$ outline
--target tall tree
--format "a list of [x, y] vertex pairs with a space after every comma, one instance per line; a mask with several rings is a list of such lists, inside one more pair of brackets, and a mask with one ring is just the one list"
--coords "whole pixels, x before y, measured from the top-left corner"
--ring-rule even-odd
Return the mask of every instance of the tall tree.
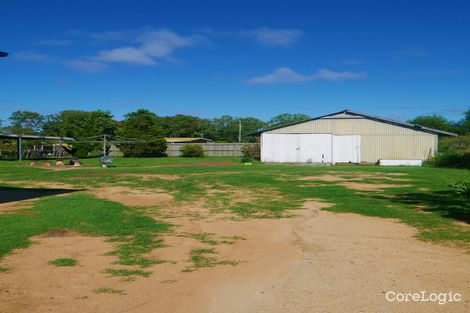
[[8, 129], [13, 133], [18, 134], [38, 134], [41, 130], [43, 126], [44, 118], [41, 114], [35, 112], [27, 111], [17, 111], [13, 112], [9, 118], [11, 124]]
[[430, 115], [425, 115], [419, 116], [413, 119], [408, 121], [408, 123], [415, 124], [444, 131], [453, 132], [457, 132], [458, 130], [457, 126], [453, 122], [438, 114], [434, 114]]
[[240, 119], [242, 127], [242, 141], [245, 142], [255, 142], [258, 138], [255, 136], [250, 135], [250, 134], [268, 126], [267, 123], [257, 118], [249, 117], [245, 117], [247, 118], [242, 118]]
[[174, 116], [159, 117], [159, 124], [162, 129], [164, 137], [203, 137], [207, 135], [209, 130], [210, 124], [208, 120], [193, 116], [178, 114]]
[[43, 133], [49, 135], [63, 136], [72, 137], [77, 140], [73, 144], [73, 152], [76, 156], [83, 157], [88, 155], [91, 151], [100, 149], [100, 144], [89, 142], [97, 139], [89, 138], [95, 136], [100, 136], [105, 134], [110, 135], [115, 135], [117, 128], [116, 124], [110, 112], [100, 110], [91, 112], [76, 110], [67, 110], [54, 115], [47, 116], [43, 128]]
[[130, 157], [141, 157], [164, 156], [166, 149], [166, 142], [163, 136], [162, 130], [158, 124], [159, 120], [157, 115], [145, 109], [140, 109], [136, 111], [126, 114], [125, 119], [122, 123], [122, 126], [119, 130], [119, 135], [126, 138], [143, 140], [142, 142], [130, 143], [124, 143], [119, 146], [124, 155]]
[[234, 142], [238, 141], [238, 120], [230, 115], [225, 115], [219, 118], [215, 118], [210, 121], [210, 125], [211, 125], [209, 134], [208, 138], [221, 142]]
[[470, 135], [470, 107], [465, 113], [464, 118], [458, 123], [461, 131], [461, 133]]
[[310, 116], [309, 116], [305, 114], [298, 114], [284, 113], [271, 118], [268, 122], [268, 126], [271, 127], [276, 127], [292, 123], [304, 121], [310, 119]]

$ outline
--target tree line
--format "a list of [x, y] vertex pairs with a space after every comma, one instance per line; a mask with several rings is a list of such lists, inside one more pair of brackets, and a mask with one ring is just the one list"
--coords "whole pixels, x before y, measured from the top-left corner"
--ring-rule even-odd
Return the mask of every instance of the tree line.
[[[235, 117], [228, 115], [210, 119], [195, 116], [179, 114], [172, 116], [160, 116], [146, 109], [141, 109], [124, 115], [124, 119], [119, 121], [115, 120], [111, 112], [99, 110], [94, 111], [68, 110], [62, 111], [56, 114], [44, 115], [29, 111], [14, 111], [9, 118], [10, 125], [2, 131], [18, 134], [34, 134], [54, 136], [72, 137], [77, 139], [106, 134], [113, 136], [117, 135], [124, 137], [145, 140], [146, 145], [124, 145], [120, 147], [127, 155], [151, 156], [161, 154], [166, 146], [164, 137], [201, 137], [210, 139], [216, 142], [237, 142], [239, 138], [239, 125], [241, 121], [242, 129], [241, 138], [242, 142], [254, 142], [258, 138], [250, 134], [261, 129], [279, 126], [309, 119], [309, 115], [284, 113], [276, 116], [266, 121], [253, 117]], [[406, 122], [464, 135], [457, 139], [453, 139], [443, 142], [445, 149], [470, 150], [470, 108], [459, 121], [452, 121], [439, 114], [422, 115]], [[96, 148], [99, 145], [76, 142], [73, 146], [84, 154]]]
[[143, 133], [156, 137], [203, 137], [219, 142], [237, 142], [239, 135], [239, 122], [242, 126], [242, 141], [251, 141], [256, 140], [250, 134], [261, 129], [309, 119], [310, 116], [303, 114], [291, 114], [287, 113], [276, 116], [267, 121], [252, 117], [236, 117], [225, 115], [219, 118], [207, 119], [194, 116], [179, 114], [172, 116], [159, 116], [145, 109], [140, 109], [125, 115], [122, 121], [114, 120], [112, 114], [108, 111], [93, 111], [67, 110], [51, 115], [42, 115], [36, 112], [26, 111], [14, 111], [9, 118], [10, 125], [4, 128], [4, 131], [17, 134], [37, 134], [53, 136], [65, 136], [79, 138], [105, 134], [112, 135], [118, 134], [123, 136], [140, 138]]
[[[78, 139], [87, 138], [98, 135], [118, 136], [143, 140], [146, 144], [122, 144], [119, 148], [128, 156], [158, 156], [164, 153], [166, 148], [165, 137], [198, 137], [210, 139], [216, 142], [237, 142], [239, 138], [239, 123], [242, 127], [241, 142], [254, 142], [257, 138], [252, 133], [264, 128], [277, 126], [309, 119], [309, 115], [301, 114], [291, 114], [287, 113], [276, 116], [267, 121], [252, 117], [235, 117], [227, 115], [218, 118], [208, 119], [194, 116], [179, 114], [172, 116], [160, 116], [146, 109], [141, 109], [124, 115], [124, 119], [119, 121], [114, 119], [111, 112], [99, 110], [94, 111], [68, 110], [62, 111], [56, 114], [42, 115], [36, 112], [26, 111], [14, 111], [9, 118], [10, 125], [2, 131], [17, 134], [32, 134], [67, 137]], [[74, 142], [75, 153], [81, 156], [87, 155], [91, 151], [100, 147], [98, 143]]]

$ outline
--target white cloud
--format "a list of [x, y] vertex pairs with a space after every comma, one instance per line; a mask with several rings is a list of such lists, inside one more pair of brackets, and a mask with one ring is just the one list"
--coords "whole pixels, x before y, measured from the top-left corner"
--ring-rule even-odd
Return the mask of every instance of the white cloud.
[[335, 81], [346, 80], [353, 80], [362, 79], [367, 77], [367, 73], [363, 71], [359, 72], [348, 72], [350, 71], [337, 72], [326, 69], [319, 69], [316, 73], [312, 75], [312, 79], [325, 80]]
[[207, 39], [199, 35], [182, 36], [174, 32], [167, 30], [163, 29], [161, 30], [145, 32], [137, 40], [142, 44], [141, 49], [146, 53], [154, 57], [159, 58], [165, 57], [173, 53], [177, 49], [188, 47], [192, 46], [196, 44], [201, 43]]
[[104, 62], [123, 63], [135, 64], [146, 65], [154, 65], [156, 62], [149, 56], [143, 51], [139, 49], [131, 47], [124, 47], [122, 48], [118, 48], [104, 51], [100, 51], [97, 56], [93, 57], [95, 60]]
[[160, 60], [170, 59], [172, 54], [177, 50], [195, 45], [207, 41], [205, 37], [198, 35], [183, 36], [171, 31], [165, 29], [145, 31], [136, 38], [137, 45], [133, 46], [127, 46], [101, 51], [95, 56], [91, 58], [101, 62], [118, 63], [138, 64], [143, 65], [155, 65], [159, 59]]
[[287, 67], [282, 67], [277, 69], [271, 73], [264, 75], [251, 78], [246, 81], [247, 84], [256, 85], [269, 84], [290, 83], [294, 83], [305, 82], [315, 80], [327, 80], [331, 81], [352, 80], [362, 79], [367, 77], [367, 72], [351, 72], [345, 71], [341, 72], [337, 72], [326, 69], [320, 69], [316, 72], [312, 74], [308, 75], [300, 74]]
[[29, 50], [27, 51], [23, 51], [16, 54], [13, 56], [16, 58], [23, 61], [29, 61], [43, 63], [51, 62], [51, 61], [50, 57], [44, 54], [37, 53], [33, 51]]
[[107, 65], [101, 62], [90, 60], [69, 60], [64, 62], [64, 64], [72, 68], [83, 72], [95, 74], [103, 71], [107, 69]]
[[246, 31], [240, 31], [240, 36], [250, 38], [262, 45], [274, 47], [288, 47], [293, 45], [297, 43], [300, 38], [303, 34], [302, 30], [294, 29], [277, 29], [265, 27], [255, 29]]
[[277, 69], [271, 73], [265, 75], [254, 77], [246, 81], [246, 83], [255, 85], [258, 84], [268, 84], [285, 83], [289, 83], [302, 82], [310, 80], [309, 76], [305, 76], [297, 73], [291, 69], [287, 67], [282, 67]]

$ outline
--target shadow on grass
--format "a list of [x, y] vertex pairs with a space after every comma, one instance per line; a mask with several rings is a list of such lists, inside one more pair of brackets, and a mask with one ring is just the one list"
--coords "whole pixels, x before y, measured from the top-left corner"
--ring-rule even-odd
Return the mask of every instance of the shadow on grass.
[[0, 204], [10, 202], [16, 201], [25, 200], [47, 196], [63, 194], [79, 191], [78, 189], [54, 189], [32, 188], [5, 187], [0, 187]]
[[388, 198], [389, 201], [410, 205], [419, 206], [421, 211], [426, 212], [435, 213], [445, 218], [449, 218], [470, 224], [470, 201], [464, 198], [460, 198], [456, 196], [449, 191], [435, 191], [437, 192], [425, 193], [406, 193], [394, 195], [394, 198]]

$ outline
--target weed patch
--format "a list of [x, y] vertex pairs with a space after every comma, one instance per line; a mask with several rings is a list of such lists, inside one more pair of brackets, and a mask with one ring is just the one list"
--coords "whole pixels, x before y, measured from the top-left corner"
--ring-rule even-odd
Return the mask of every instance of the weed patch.
[[50, 265], [54, 265], [58, 267], [72, 267], [78, 265], [78, 263], [75, 259], [67, 258], [59, 258], [49, 262]]
[[124, 290], [117, 289], [105, 287], [101, 287], [103, 288], [97, 288], [92, 290], [94, 293], [99, 294], [118, 294], [122, 295], [125, 294]]
[[183, 272], [190, 272], [195, 270], [199, 268], [212, 267], [219, 265], [230, 265], [235, 266], [239, 264], [239, 261], [231, 260], [219, 260], [212, 256], [207, 255], [214, 255], [218, 253], [212, 248], [210, 249], [195, 249], [190, 252], [190, 257], [189, 261], [191, 261], [192, 265], [184, 269]]
[[150, 276], [152, 272], [148, 271], [137, 270], [119, 269], [114, 269], [108, 268], [103, 271], [103, 273], [109, 274], [109, 277], [116, 276], [122, 277], [126, 281], [130, 281], [135, 280], [135, 276], [148, 277]]

